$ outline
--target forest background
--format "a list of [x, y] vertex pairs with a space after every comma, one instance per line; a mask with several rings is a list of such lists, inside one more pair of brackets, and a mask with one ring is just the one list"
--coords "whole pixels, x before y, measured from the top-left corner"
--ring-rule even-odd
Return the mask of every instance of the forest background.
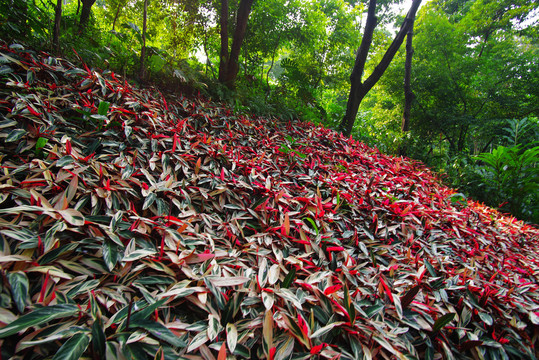
[[[414, 14], [421, 1], [414, 0], [412, 5], [396, 1], [310, 0], [224, 0], [220, 1], [176, 0], [0, 0], [0, 37], [5, 41], [50, 51], [71, 58], [77, 57], [91, 66], [116, 72], [125, 78], [171, 91], [202, 95], [226, 103], [238, 112], [321, 123], [377, 147], [384, 152], [419, 159], [440, 173], [447, 184], [460, 190], [462, 197], [472, 197], [530, 222], [539, 223], [539, 3], [535, 0], [434, 0], [427, 2]], [[356, 87], [364, 92], [358, 101], [350, 84], [355, 75]], [[357, 102], [356, 115], [350, 112], [351, 99]], [[9, 68], [0, 64], [0, 76]]]

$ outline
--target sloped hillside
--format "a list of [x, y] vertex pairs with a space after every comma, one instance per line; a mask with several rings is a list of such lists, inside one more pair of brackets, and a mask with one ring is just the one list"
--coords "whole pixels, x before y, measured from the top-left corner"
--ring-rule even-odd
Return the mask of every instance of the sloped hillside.
[[0, 165], [0, 261], [2, 280], [0, 299], [0, 345], [2, 358], [115, 359], [215, 359], [236, 358], [303, 359], [314, 358], [349, 359], [535, 359], [539, 324], [539, 230], [460, 196], [444, 186], [421, 163], [385, 155], [327, 129], [310, 124], [241, 116], [207, 100], [165, 97], [156, 89], [135, 89], [110, 71], [101, 73], [45, 54], [3, 45], [0, 51]]

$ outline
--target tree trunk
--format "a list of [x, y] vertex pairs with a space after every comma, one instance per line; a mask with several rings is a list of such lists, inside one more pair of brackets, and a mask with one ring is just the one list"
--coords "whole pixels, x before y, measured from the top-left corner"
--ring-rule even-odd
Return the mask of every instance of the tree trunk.
[[228, 14], [229, 10], [228, 5], [228, 0], [221, 0], [220, 21], [220, 29], [221, 47], [220, 52], [219, 75], [219, 82], [224, 84], [226, 81], [226, 74], [228, 66], [229, 53], [228, 44]]
[[122, 5], [122, 1], [118, 1], [118, 5], [113, 22], [112, 26], [112, 30], [114, 31], [117, 20], [119, 16], [120, 10], [123, 4]]
[[350, 77], [351, 85], [347, 105], [346, 113], [340, 124], [339, 130], [345, 134], [350, 135], [361, 102], [368, 92], [365, 88], [362, 79], [367, 58], [372, 41], [374, 30], [377, 24], [376, 9], [376, 0], [370, 0], [369, 3], [367, 18], [364, 32], [360, 46], [356, 54], [355, 64]]
[[411, 108], [414, 97], [414, 94], [411, 88], [411, 81], [412, 59], [414, 50], [412, 45], [413, 33], [414, 18], [412, 18], [412, 22], [408, 30], [407, 36], [406, 47], [405, 71], [404, 84], [404, 92], [405, 98], [401, 130], [403, 132], [409, 131], [409, 124], [411, 113]]
[[[248, 19], [253, 2], [253, 0], [241, 0], [239, 6], [236, 18], [236, 22], [230, 54], [228, 57], [228, 32], [226, 31], [227, 36], [223, 40], [223, 28], [227, 30], [227, 26], [223, 27], [224, 20], [226, 20], [225, 15], [228, 17], [228, 0], [222, 0], [221, 13], [221, 61], [223, 61], [224, 50], [227, 50], [226, 63], [220, 63], [219, 81], [228, 87], [233, 89], [239, 69], [239, 57], [242, 43], [245, 37]], [[224, 12], [226, 9], [226, 15]]]
[[360, 47], [357, 54], [355, 64], [351, 76], [351, 88], [347, 105], [347, 109], [339, 127], [340, 131], [347, 136], [351, 134], [357, 113], [361, 102], [365, 96], [379, 80], [391, 62], [402, 43], [410, 25], [413, 23], [413, 19], [422, 0], [414, 0], [410, 9], [399, 31], [383, 57], [370, 76], [362, 83], [362, 79], [366, 61], [372, 41], [372, 36], [377, 20], [375, 15], [376, 5], [376, 0], [370, 0], [365, 30]]
[[91, 12], [91, 8], [96, 1], [97, 0], [82, 0], [82, 7], [79, 24], [79, 33], [83, 33], [89, 20]]
[[468, 130], [468, 126], [464, 125], [461, 125], [459, 130], [459, 134], [457, 146], [457, 150], [459, 153], [463, 151], [465, 147], [466, 143], [467, 134]]
[[272, 54], [272, 58], [270, 66], [266, 74], [266, 83], [267, 85], [266, 100], [269, 95], [271, 90], [271, 88], [269, 82], [269, 75], [272, 70], [273, 66], [274, 66], [276, 53], [280, 42], [280, 39], [281, 33], [279, 33], [278, 36], [277, 40], [274, 47]]
[[60, 47], [59, 43], [60, 29], [61, 20], [62, 12], [62, 4], [63, 0], [57, 0], [57, 3], [55, 9], [55, 18], [54, 22], [53, 39], [52, 44], [53, 42], [53, 50], [57, 53], [59, 53]]
[[142, 39], [141, 57], [140, 62], [140, 71], [139, 73], [141, 81], [145, 82], [146, 78], [146, 43], [147, 21], [147, 17], [148, 1], [150, 0], [144, 0], [143, 20]]

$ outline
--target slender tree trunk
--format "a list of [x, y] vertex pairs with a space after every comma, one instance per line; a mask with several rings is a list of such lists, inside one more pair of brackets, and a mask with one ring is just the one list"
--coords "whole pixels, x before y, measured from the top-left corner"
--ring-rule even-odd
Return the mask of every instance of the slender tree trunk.
[[228, 65], [229, 56], [228, 41], [228, 15], [229, 11], [228, 4], [228, 0], [221, 0], [220, 19], [220, 31], [221, 45], [220, 52], [219, 75], [219, 82], [224, 84], [226, 81], [227, 76], [226, 76]]
[[119, 0], [118, 5], [113, 22], [112, 26], [112, 30], [114, 31], [117, 20], [119, 16], [120, 10], [123, 4], [122, 5], [122, 1], [120, 1]]
[[269, 78], [269, 73], [271, 72], [274, 65], [275, 60], [275, 56], [280, 42], [280, 38], [281, 34], [279, 32], [277, 40], [274, 47], [272, 54], [272, 58], [270, 66], [266, 74], [266, 81], [267, 87], [266, 100], [270, 93], [271, 87], [270, 89]]
[[[225, 22], [228, 18], [228, 0], [222, 0], [221, 13], [221, 59], [219, 75], [219, 81], [228, 87], [233, 89], [239, 69], [239, 56], [246, 31], [248, 18], [250, 13], [253, 2], [253, 0], [241, 0], [236, 17], [236, 25], [234, 31], [232, 45], [230, 51], [230, 55], [228, 55], [228, 30]], [[226, 51], [226, 55], [223, 53]]]
[[406, 45], [405, 73], [404, 84], [404, 91], [405, 99], [402, 122], [401, 129], [402, 132], [407, 132], [409, 129], [409, 125], [411, 113], [411, 108], [414, 97], [414, 94], [411, 88], [411, 81], [412, 59], [414, 51], [412, 42], [413, 36], [413, 32], [414, 18], [412, 18], [412, 22], [408, 29]]
[[52, 44], [53, 42], [53, 48], [56, 53], [59, 53], [60, 47], [59, 42], [60, 30], [62, 11], [62, 4], [63, 0], [57, 0], [57, 3], [55, 9], [55, 18], [54, 22], [53, 39]]
[[147, 17], [148, 1], [150, 0], [144, 0], [143, 20], [142, 39], [141, 57], [140, 62], [140, 72], [139, 72], [141, 81], [145, 81], [146, 79], [146, 43], [147, 21]]
[[344, 135], [350, 135], [357, 115], [360, 103], [366, 95], [379, 80], [391, 62], [402, 43], [410, 25], [422, 0], [414, 0], [410, 9], [399, 31], [383, 57], [370, 76], [364, 81], [362, 81], [365, 65], [372, 41], [372, 37], [377, 21], [375, 13], [376, 7], [376, 0], [370, 0], [369, 5], [366, 26], [360, 47], [357, 53], [354, 67], [350, 78], [351, 82], [351, 87], [348, 100], [346, 113], [340, 124], [339, 129]]
[[460, 127], [458, 140], [457, 146], [457, 150], [458, 152], [462, 152], [463, 151], [465, 147], [468, 129], [468, 126], [464, 125], [463, 125]]
[[82, 0], [82, 7], [79, 24], [79, 33], [83, 33], [89, 20], [91, 12], [91, 8], [97, 0]]

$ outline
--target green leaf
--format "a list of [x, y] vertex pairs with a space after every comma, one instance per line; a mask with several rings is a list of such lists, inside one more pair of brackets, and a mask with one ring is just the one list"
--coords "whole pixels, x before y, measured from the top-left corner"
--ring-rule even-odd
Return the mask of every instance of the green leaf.
[[343, 298], [344, 303], [343, 304], [347, 311], [350, 318], [350, 322], [353, 324], [356, 318], [356, 310], [354, 306], [353, 302], [349, 293], [348, 285], [345, 285], [344, 288], [344, 300]]
[[241, 292], [237, 292], [232, 299], [227, 302], [224, 310], [221, 317], [221, 324], [224, 325], [232, 321], [239, 311], [241, 307], [242, 302], [246, 294]]
[[432, 327], [432, 332], [436, 332], [440, 330], [452, 321], [456, 314], [454, 313], [448, 313], [438, 318]]
[[311, 338], [316, 338], [324, 335], [328, 333], [334, 329], [336, 327], [338, 327], [347, 323], [340, 321], [342, 322], [334, 322], [324, 326], [318, 329], [314, 332], [312, 333]]
[[479, 312], [479, 314], [478, 314], [481, 320], [486, 324], [490, 326], [493, 324], [493, 317], [488, 314], [483, 312]]
[[92, 345], [93, 351], [100, 357], [98, 358], [103, 358], [105, 354], [105, 350], [106, 338], [104, 333], [103, 326], [102, 322], [100, 318], [99, 318], [94, 321], [92, 328]]
[[235, 350], [237, 344], [238, 336], [237, 328], [236, 328], [235, 324], [229, 323], [226, 326], [226, 341], [229, 349], [232, 354]]
[[[285, 340], [281, 342], [277, 345], [277, 350], [275, 354], [275, 359], [288, 359], [290, 358], [294, 348], [295, 342], [295, 338], [291, 336], [287, 336], [286, 340]], [[234, 353], [236, 355], [240, 355], [235, 352]], [[249, 356], [245, 357], [249, 359]]]
[[438, 276], [433, 266], [431, 265], [429, 261], [425, 261], [424, 263], [428, 271], [431, 276], [436, 277]]
[[34, 83], [35, 79], [35, 74], [34, 69], [30, 68], [31, 69], [28, 69], [26, 76], [27, 82], [30, 86], [31, 85]]
[[18, 122], [10, 119], [6, 119], [1, 121], [0, 122], [0, 129], [6, 128], [18, 125]]
[[36, 157], [43, 157], [44, 154], [43, 149], [46, 144], [48, 141], [48, 139], [41, 137], [36, 141], [35, 153]]
[[287, 330], [295, 337], [306, 346], [308, 346], [309, 342], [308, 334], [304, 333], [298, 324], [298, 323], [297, 319], [293, 318], [286, 314], [284, 314], [284, 319], [286, 323], [288, 328]]
[[20, 272], [12, 272], [8, 274], [8, 279], [11, 289], [12, 296], [15, 303], [20, 313], [23, 313], [25, 308], [28, 295], [29, 283], [27, 276], [24, 272], [18, 271]]
[[461, 313], [459, 320], [458, 326], [461, 327], [466, 327], [470, 321], [472, 316], [472, 311], [467, 308], [469, 307], [464, 307]]
[[381, 311], [384, 307], [384, 304], [381, 302], [377, 302], [377, 303], [373, 305], [366, 308], [365, 311], [366, 314], [369, 318]]
[[10, 66], [4, 65], [0, 67], [0, 75], [4, 75], [8, 73], [12, 73], [13, 71], [13, 70]]
[[79, 294], [88, 292], [94, 289], [99, 285], [100, 281], [96, 279], [91, 279], [93, 280], [83, 281], [81, 282], [75, 286], [72, 287], [66, 294], [69, 298], [73, 298]]
[[57, 160], [56, 165], [57, 166], [61, 168], [66, 166], [70, 164], [74, 161], [74, 158], [72, 156], [68, 155]]
[[147, 320], [149, 321], [139, 321], [136, 325], [142, 329], [146, 330], [157, 338], [166, 342], [176, 347], [180, 347], [182, 348], [188, 345], [182, 339], [177, 336], [169, 329], [165, 326], [158, 322]]
[[79, 242], [72, 242], [74, 243], [69, 243], [53, 249], [47, 252], [37, 260], [38, 264], [43, 265], [51, 264], [54, 261], [61, 256], [75, 249], [79, 246]]
[[27, 132], [26, 130], [20, 129], [14, 129], [9, 133], [5, 139], [5, 142], [14, 142], [20, 140]]
[[77, 360], [82, 357], [89, 344], [90, 340], [90, 336], [86, 333], [78, 333], [65, 342], [51, 360]]
[[319, 230], [315, 222], [312, 218], [311, 218], [308, 217], [304, 219], [305, 222], [305, 220], [310, 222], [314, 229], [315, 229], [317, 237], [319, 234]]
[[66, 222], [72, 225], [77, 226], [83, 226], [85, 222], [85, 219], [83, 215], [78, 210], [72, 209], [65, 209], [63, 210], [58, 210], [57, 212], [63, 217]]
[[233, 353], [235, 355], [245, 359], [251, 358], [250, 353], [250, 348], [242, 344], [237, 344], [235, 349]]
[[143, 205], [142, 209], [145, 210], [151, 206], [157, 198], [156, 194], [152, 192], [146, 198], [143, 204]]
[[220, 330], [220, 325], [219, 321], [216, 316], [210, 314], [208, 318], [208, 325], [207, 332], [209, 340], [213, 342], [217, 337], [221, 329]]
[[32, 326], [38, 326], [55, 319], [73, 316], [81, 310], [76, 305], [68, 304], [62, 304], [60, 305], [55, 305], [49, 306], [35, 310], [28, 314], [22, 316], [0, 330], [0, 338], [4, 338], [26, 329]]
[[[164, 299], [157, 301], [138, 311], [131, 314], [130, 326], [135, 327], [139, 326], [144, 328], [144, 325], [147, 321], [147, 319], [156, 309], [160, 307], [165, 303], [167, 299]], [[119, 330], [123, 329], [126, 324], [125, 321]]]
[[106, 239], [103, 243], [102, 249], [103, 259], [108, 270], [112, 271], [117, 262], [118, 258], [118, 256], [117, 245], [111, 241], [107, 240]]
[[287, 275], [283, 281], [281, 285], [281, 288], [289, 288], [292, 283], [295, 277], [296, 273], [296, 269], [297, 268], [293, 267], [292, 268]]
[[192, 351], [197, 349], [209, 340], [206, 331], [201, 331], [203, 332], [199, 332], [196, 336], [195, 335], [191, 341], [187, 350], [188, 353]]
[[98, 108], [98, 115], [105, 116], [107, 115], [110, 105], [110, 103], [105, 101], [100, 101]]

